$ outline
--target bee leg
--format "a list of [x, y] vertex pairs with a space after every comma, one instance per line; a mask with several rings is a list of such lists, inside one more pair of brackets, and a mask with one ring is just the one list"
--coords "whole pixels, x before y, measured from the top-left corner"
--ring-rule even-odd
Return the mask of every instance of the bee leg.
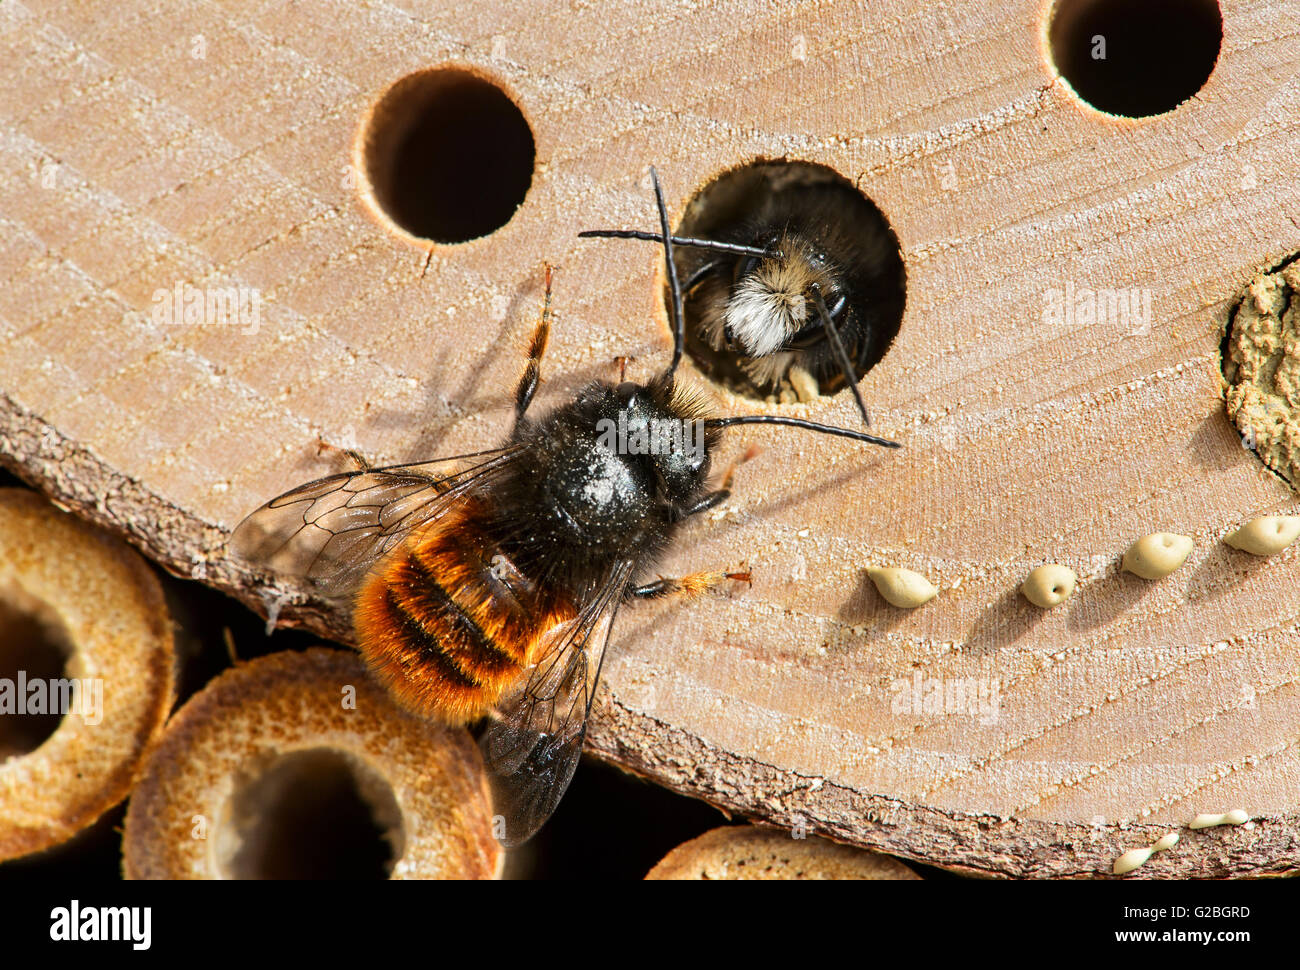
[[690, 505], [685, 507], [674, 509], [674, 517], [678, 521], [703, 512], [715, 507], [730, 497], [731, 491], [729, 487], [724, 487], [706, 494]]
[[[317, 443], [317, 456], [328, 454], [348, 471], [368, 471], [372, 466], [359, 452], [353, 449], [340, 448], [327, 442], [318, 436]], [[351, 463], [354, 468], [346, 468], [347, 463]]]
[[540, 319], [534, 331], [529, 351], [529, 356], [525, 371], [516, 389], [516, 420], [522, 417], [529, 405], [540, 381], [540, 362], [547, 344], [552, 316], [551, 301], [553, 267], [548, 263], [545, 267], [545, 292], [544, 303]]
[[709, 275], [715, 272], [721, 272], [723, 265], [721, 260], [716, 260], [704, 264], [695, 271], [683, 284], [683, 294], [685, 298], [689, 298], [695, 289], [699, 287]]
[[654, 599], [678, 596], [689, 599], [696, 597], [728, 580], [752, 582], [751, 573], [747, 570], [742, 572], [706, 571], [691, 574], [678, 578], [665, 578], [633, 588], [629, 592], [629, 597], [639, 599]]
[[685, 507], [676, 509], [675, 513], [678, 520], [695, 515], [715, 507], [731, 496], [731, 484], [735, 473], [738, 467], [753, 458], [760, 452], [756, 446], [750, 446], [743, 455], [732, 464], [726, 473], [719, 488], [706, 494], [690, 505]]

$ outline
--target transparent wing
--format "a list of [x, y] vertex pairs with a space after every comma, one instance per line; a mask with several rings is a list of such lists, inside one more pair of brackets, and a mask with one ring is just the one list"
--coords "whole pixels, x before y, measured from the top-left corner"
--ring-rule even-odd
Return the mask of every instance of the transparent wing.
[[233, 532], [228, 546], [234, 556], [282, 578], [303, 583], [322, 595], [336, 597], [350, 593], [364, 575], [414, 528], [438, 516], [470, 489], [480, 485], [520, 455], [520, 448], [510, 447], [426, 462], [339, 474], [304, 484], [276, 498], [249, 515]]
[[574, 775], [583, 745], [587, 722], [616, 613], [631, 578], [631, 563], [623, 563], [615, 569], [590, 604], [554, 637], [533, 666], [524, 686], [501, 702], [480, 741], [491, 784], [494, 813], [504, 818], [504, 829], [498, 840], [509, 849], [530, 839], [554, 811]]

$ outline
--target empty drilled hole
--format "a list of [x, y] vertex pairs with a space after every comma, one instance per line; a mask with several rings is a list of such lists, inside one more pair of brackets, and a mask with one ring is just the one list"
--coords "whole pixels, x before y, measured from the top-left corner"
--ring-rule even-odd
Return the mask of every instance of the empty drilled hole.
[[507, 223], [523, 201], [531, 183], [536, 149], [530, 126], [518, 106], [501, 88], [479, 75], [456, 67], [419, 71], [393, 84], [375, 105], [365, 125], [359, 161], [365, 178], [365, 187], [377, 208], [409, 235], [436, 242], [459, 243], [490, 234]]
[[692, 197], [675, 232], [679, 235], [767, 248], [780, 256], [757, 258], [686, 248], [677, 249], [678, 272], [686, 286], [686, 350], [706, 376], [729, 390], [753, 398], [784, 404], [847, 389], [846, 375], [813, 302], [813, 278], [848, 353], [851, 379], [856, 383], [881, 360], [899, 330], [905, 302], [906, 276], [897, 238], [883, 212], [850, 182], [830, 168], [812, 163], [763, 161], [736, 168], [711, 181]]
[[320, 748], [288, 753], [255, 767], [237, 781], [219, 824], [217, 848], [222, 870], [228, 879], [387, 879], [403, 850], [401, 815], [389, 784], [373, 770], [342, 751]]
[[1222, 41], [1222, 17], [1216, 0], [1058, 0], [1053, 10], [1049, 31], [1050, 52], [1056, 69], [1082, 100], [1102, 112], [1127, 117], [1145, 117], [1170, 111], [1197, 93], [1205, 84], [1215, 67]]
[[0, 760], [34, 751], [57, 729], [66, 712], [65, 706], [70, 696], [64, 688], [67, 664], [73, 653], [71, 636], [53, 609], [18, 586], [6, 584], [0, 587], [0, 691], [8, 695], [5, 703], [0, 703]]

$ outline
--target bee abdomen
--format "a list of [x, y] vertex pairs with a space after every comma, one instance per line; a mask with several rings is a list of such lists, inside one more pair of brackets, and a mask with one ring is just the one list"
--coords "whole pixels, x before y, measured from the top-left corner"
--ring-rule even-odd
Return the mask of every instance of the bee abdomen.
[[463, 723], [484, 715], [523, 674], [530, 652], [541, 632], [534, 603], [503, 595], [491, 576], [484, 548], [470, 522], [460, 519], [454, 526], [406, 544], [361, 590], [354, 615], [358, 644], [373, 670], [406, 707], [418, 713], [452, 723]]

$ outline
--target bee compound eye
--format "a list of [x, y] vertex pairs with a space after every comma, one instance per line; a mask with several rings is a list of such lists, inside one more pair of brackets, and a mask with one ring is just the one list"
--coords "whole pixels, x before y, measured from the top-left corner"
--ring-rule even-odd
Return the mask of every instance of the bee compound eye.
[[835, 319], [843, 313], [847, 305], [847, 295], [834, 285], [827, 285], [814, 282], [809, 287], [805, 295], [811, 300], [819, 293], [830, 318]]
[[756, 271], [759, 261], [759, 257], [751, 255], [737, 262], [734, 280], [738, 283]]

